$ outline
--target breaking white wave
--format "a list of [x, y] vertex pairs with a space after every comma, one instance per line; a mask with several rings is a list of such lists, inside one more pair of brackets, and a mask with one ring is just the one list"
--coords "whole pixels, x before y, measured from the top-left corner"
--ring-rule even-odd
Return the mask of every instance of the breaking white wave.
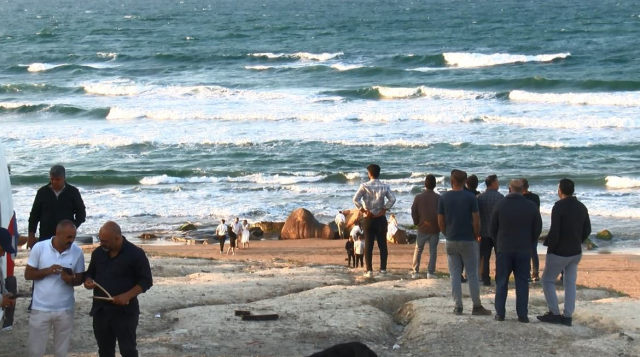
[[145, 185], [173, 184], [180, 183], [215, 183], [220, 181], [220, 179], [215, 177], [206, 177], [208, 176], [186, 178], [174, 177], [163, 174], [165, 175], [146, 177], [140, 180], [140, 184]]
[[118, 54], [119, 53], [112, 52], [108, 53], [106, 52], [97, 52], [96, 55], [100, 58], [111, 58], [113, 59], [117, 58]]
[[260, 71], [267, 70], [275, 68], [274, 66], [263, 66], [260, 65], [256, 66], [246, 66], [243, 68], [250, 70], [256, 70]]
[[428, 72], [455, 69], [455, 67], [418, 67], [420, 68], [406, 69], [406, 71]]
[[244, 176], [223, 178], [206, 176], [185, 178], [168, 176], [167, 174], [157, 176], [145, 177], [140, 180], [140, 184], [145, 185], [175, 184], [180, 183], [215, 183], [223, 181], [228, 182], [235, 182], [240, 183], [244, 182], [271, 185], [289, 185], [307, 182], [316, 182], [325, 178], [327, 176], [317, 175], [312, 176], [300, 175], [288, 176], [284, 175], [274, 174], [273, 175], [260, 173]]
[[337, 63], [339, 64], [334, 64], [330, 66], [330, 67], [339, 71], [346, 71], [367, 67], [363, 65], [351, 64], [345, 64]]
[[624, 189], [627, 188], [640, 188], [640, 179], [632, 178], [628, 177], [614, 176], [608, 176], [605, 178], [606, 182], [606, 186], [610, 188]]
[[153, 87], [146, 86], [132, 83], [128, 84], [124, 84], [111, 82], [104, 82], [100, 83], [87, 84], [82, 86], [84, 90], [87, 94], [99, 95], [104, 96], [131, 96], [138, 95], [144, 92], [152, 89]]
[[33, 64], [25, 65], [21, 65], [19, 66], [26, 67], [27, 67], [27, 71], [30, 72], [38, 72], [47, 71], [56, 68], [64, 66], [66, 66], [69, 64], [58, 64], [38, 63], [31, 63]]
[[495, 98], [495, 93], [469, 91], [465, 90], [458, 90], [434, 88], [423, 86], [410, 88], [396, 87], [373, 86], [383, 98], [396, 99], [420, 97], [427, 97], [435, 99], [463, 99], [467, 100], [472, 99], [480, 99]]
[[344, 173], [340, 172], [346, 177], [347, 180], [353, 180], [361, 178], [361, 177], [360, 173], [355, 172], [349, 173]]
[[33, 106], [36, 104], [25, 103], [15, 102], [0, 102], [0, 108], [9, 109], [17, 109], [22, 107], [26, 107]]
[[570, 53], [547, 54], [537, 55], [516, 55], [505, 53], [484, 54], [478, 53], [457, 53], [443, 53], [444, 58], [448, 65], [463, 68], [468, 68], [492, 66], [505, 64], [529, 62], [549, 62], [557, 59], [561, 59], [569, 57]]
[[594, 93], [536, 93], [518, 90], [514, 90], [509, 93], [509, 99], [515, 101], [532, 103], [551, 104], [591, 105], [614, 106], [640, 106], [640, 92], [618, 92], [612, 93], [608, 92]]
[[598, 115], [586, 115], [580, 118], [544, 117], [506, 116], [483, 116], [482, 121], [490, 123], [498, 123], [526, 127], [545, 128], [568, 129], [603, 128], [640, 128], [640, 120], [630, 118], [608, 117], [602, 117]]
[[270, 59], [287, 58], [318, 61], [321, 62], [327, 61], [343, 55], [343, 52], [331, 53], [323, 53], [317, 54], [305, 52], [289, 53], [277, 53], [279, 54], [271, 53], [250, 53], [249, 56], [258, 57], [265, 57]]

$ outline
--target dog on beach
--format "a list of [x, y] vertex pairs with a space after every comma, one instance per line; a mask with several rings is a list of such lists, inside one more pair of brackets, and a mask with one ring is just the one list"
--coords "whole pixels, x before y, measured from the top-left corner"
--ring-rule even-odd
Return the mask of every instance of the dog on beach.
[[374, 352], [364, 344], [359, 342], [349, 342], [335, 345], [324, 350], [313, 354], [308, 357], [377, 357], [377, 354]]

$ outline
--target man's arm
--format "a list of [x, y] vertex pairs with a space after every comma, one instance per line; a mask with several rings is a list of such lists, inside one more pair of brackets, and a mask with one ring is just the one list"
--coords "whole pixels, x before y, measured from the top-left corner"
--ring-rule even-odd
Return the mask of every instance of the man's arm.
[[54, 274], [59, 275], [62, 271], [62, 267], [59, 265], [53, 265], [47, 268], [43, 269], [38, 269], [30, 265], [27, 265], [25, 271], [25, 280], [32, 280], [34, 281], [43, 279], [50, 275]]
[[539, 210], [537, 210], [534, 216], [534, 221], [532, 229], [532, 243], [537, 242], [539, 238], [542, 231], [542, 222], [541, 215]]
[[395, 196], [389, 187], [387, 185], [386, 193], [385, 191], [385, 196], [386, 196], [388, 201], [387, 202], [384, 206], [384, 209], [388, 211], [389, 210], [392, 208], [396, 201], [396, 197]]
[[81, 224], [85, 222], [86, 218], [86, 208], [82, 198], [78, 189], [76, 187], [76, 192], [73, 198], [73, 202], [75, 217], [74, 223], [76, 227], [80, 227]]
[[445, 216], [442, 214], [438, 214], [438, 225], [440, 229], [441, 232], [446, 235], [446, 227]]
[[42, 195], [41, 190], [38, 190], [35, 198], [33, 203], [29, 218], [28, 231], [28, 247], [32, 248], [36, 241], [35, 237], [38, 225], [41, 215]]
[[562, 216], [556, 204], [552, 209], [551, 220], [551, 224], [549, 232], [546, 239], [546, 242], [549, 250], [554, 250], [559, 242], [559, 235], [560, 227], [562, 223]]
[[587, 210], [586, 215], [583, 225], [582, 234], [582, 242], [583, 242], [588, 238], [591, 233], [591, 225], [589, 215]]
[[153, 284], [151, 270], [149, 261], [144, 252], [142, 252], [137, 259], [134, 268], [134, 275], [136, 279], [136, 285], [128, 291], [120, 295], [114, 297], [113, 303], [117, 305], [124, 305], [128, 304], [130, 300], [145, 292], [152, 287]]
[[490, 221], [490, 234], [492, 239], [494, 243], [494, 245], [496, 245], [498, 240], [499, 222], [499, 206], [497, 203], [493, 211], [492, 210]]
[[480, 231], [481, 227], [480, 222], [480, 217], [478, 212], [474, 212], [472, 213], [473, 225], [474, 235], [475, 237], [479, 237], [480, 235]]
[[417, 197], [415, 197], [411, 209], [411, 215], [413, 222], [415, 226], [418, 226], [420, 222], [419, 221], [419, 217], [418, 206], [417, 201], [418, 201]]
[[361, 204], [361, 200], [364, 194], [364, 187], [365, 186], [361, 185], [360, 186], [353, 198], [353, 200], [352, 200], [357, 209], [362, 211], [363, 207]]

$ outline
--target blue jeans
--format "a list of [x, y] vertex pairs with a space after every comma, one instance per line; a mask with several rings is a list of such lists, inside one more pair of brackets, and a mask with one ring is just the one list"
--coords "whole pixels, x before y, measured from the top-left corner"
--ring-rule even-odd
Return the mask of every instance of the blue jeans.
[[425, 244], [428, 242], [429, 244], [429, 254], [430, 254], [428, 266], [428, 273], [433, 274], [435, 273], [436, 264], [437, 256], [437, 247], [439, 239], [439, 234], [430, 234], [426, 233], [418, 232], [416, 242], [413, 259], [412, 267], [414, 273], [419, 273], [420, 267], [421, 256], [423, 252]]
[[563, 280], [565, 297], [564, 300], [564, 308], [563, 315], [566, 317], [571, 317], [575, 309], [575, 303], [577, 290], [576, 285], [578, 265], [581, 259], [582, 254], [569, 257], [563, 257], [548, 253], [546, 257], [545, 266], [542, 278], [542, 284], [543, 290], [548, 307], [551, 312], [556, 315], [560, 314], [559, 305], [555, 285], [555, 281], [560, 274], [564, 271], [564, 276]]
[[456, 308], [463, 308], [462, 298], [461, 277], [463, 267], [463, 263], [466, 268], [469, 286], [470, 295], [473, 303], [473, 307], [478, 307], [482, 306], [480, 296], [478, 274], [478, 244], [474, 241], [456, 241], [446, 240], [446, 249], [451, 282], [452, 293], [455, 303]]
[[506, 312], [505, 308], [508, 292], [509, 278], [512, 272], [515, 278], [516, 296], [516, 309], [518, 317], [527, 317], [528, 313], [529, 288], [528, 281], [530, 269], [530, 253], [496, 253], [496, 282], [495, 305], [497, 315], [504, 317]]

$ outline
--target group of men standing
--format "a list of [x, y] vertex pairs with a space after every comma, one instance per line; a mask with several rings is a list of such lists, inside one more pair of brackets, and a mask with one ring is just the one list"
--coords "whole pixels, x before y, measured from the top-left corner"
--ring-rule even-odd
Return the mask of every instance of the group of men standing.
[[[66, 356], [72, 335], [75, 305], [74, 287], [81, 285], [94, 291], [94, 299], [90, 314], [93, 318], [93, 329], [100, 357], [115, 356], [115, 347], [117, 341], [121, 356], [128, 357], [138, 356], [136, 345], [136, 333], [140, 311], [137, 296], [151, 288], [153, 283], [149, 262], [143, 250], [129, 242], [123, 235], [118, 224], [111, 221], [106, 222], [99, 231], [100, 246], [92, 252], [90, 262], [86, 270], [83, 251], [74, 243], [78, 227], [85, 221], [86, 215], [85, 205], [78, 189], [66, 182], [66, 172], [64, 166], [56, 165], [50, 169], [50, 183], [40, 188], [36, 194], [29, 219], [29, 229], [28, 246], [31, 250], [25, 271], [25, 279], [33, 281], [32, 300], [30, 305], [28, 349], [29, 357], [40, 357], [45, 355], [50, 332], [53, 328], [53, 356], [58, 357]], [[4, 237], [9, 233], [3, 227], [0, 233], [1, 253], [4, 253]], [[36, 240], [38, 225], [40, 234]]]
[[[466, 172], [455, 169], [450, 173], [451, 189], [441, 195], [435, 192], [436, 178], [428, 174], [425, 180], [426, 190], [415, 197], [411, 210], [412, 219], [418, 231], [412, 266], [412, 277], [416, 278], [419, 274], [421, 256], [425, 246], [429, 242], [430, 257], [427, 272], [427, 278], [435, 278], [437, 247], [440, 231], [446, 238], [446, 248], [452, 293], [455, 304], [454, 313], [459, 315], [463, 313], [462, 288], [462, 272], [466, 270], [473, 307], [472, 315], [491, 315], [491, 311], [483, 307], [480, 298], [480, 282], [490, 286], [489, 263], [492, 251], [496, 251], [496, 269], [495, 320], [505, 321], [505, 308], [510, 274], [514, 274], [516, 289], [516, 310], [519, 322], [528, 323], [529, 281], [539, 281], [537, 247], [542, 228], [539, 197], [528, 190], [529, 186], [527, 179], [518, 179], [509, 181], [509, 193], [505, 196], [499, 192], [499, 181], [497, 175], [490, 175], [485, 179], [486, 191], [482, 193], [477, 192], [477, 177], [467, 186], [468, 177]], [[548, 247], [542, 285], [549, 311], [545, 315], [537, 316], [540, 321], [571, 326], [575, 304], [577, 269], [582, 254], [581, 245], [592, 232], [587, 208], [573, 196], [575, 189], [573, 181], [563, 178], [558, 185], [558, 200], [552, 209], [551, 226], [544, 244]], [[374, 241], [377, 241], [380, 251], [380, 274], [385, 275], [387, 261], [386, 228], [386, 212], [395, 204], [395, 197], [388, 186], [379, 180], [380, 166], [371, 164], [368, 169], [370, 181], [362, 184], [353, 199], [354, 204], [365, 216], [360, 220], [364, 229], [365, 244], [366, 276], [372, 277], [371, 260]], [[564, 311], [560, 313], [554, 282], [564, 272], [565, 302]], [[337, 217], [336, 221], [341, 233], [340, 223]], [[532, 261], [534, 272], [530, 275]]]

